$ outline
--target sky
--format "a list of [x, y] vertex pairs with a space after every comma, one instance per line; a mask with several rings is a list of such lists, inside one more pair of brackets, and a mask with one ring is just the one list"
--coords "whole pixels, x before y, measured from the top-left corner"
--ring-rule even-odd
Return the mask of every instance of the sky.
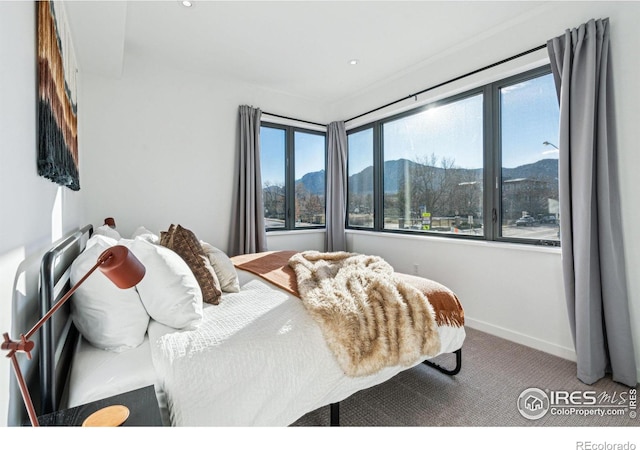
[[262, 126], [260, 131], [261, 147], [261, 176], [263, 184], [267, 181], [269, 185], [280, 184], [284, 185], [285, 169], [285, 155], [284, 151], [285, 139], [285, 130], [281, 129], [271, 128]]
[[558, 158], [558, 150], [550, 145], [545, 145], [544, 142], [549, 142], [556, 146], [558, 145], [559, 123], [559, 108], [553, 76], [551, 74], [515, 85], [503, 89], [502, 102], [502, 130], [503, 167], [511, 168], [549, 158]]
[[467, 168], [481, 168], [483, 164], [483, 103], [481, 93], [449, 104], [426, 109], [419, 113], [398, 119], [384, 124], [383, 131], [384, 157], [385, 162], [402, 158], [418, 162], [425, 162], [424, 158], [435, 154], [438, 162], [443, 158], [454, 159], [456, 166]]
[[[286, 134], [283, 129], [270, 128], [262, 126], [261, 131], [261, 159], [262, 181], [272, 184], [284, 184], [285, 170], [285, 144]], [[294, 131], [294, 145], [296, 154], [304, 157], [295, 157], [295, 178], [298, 179], [307, 173], [319, 171], [325, 169], [325, 136], [317, 134]]]
[[[383, 129], [384, 160], [395, 160], [402, 158], [416, 161], [435, 154], [438, 162], [445, 158], [453, 161], [456, 167], [474, 169], [483, 167], [483, 131], [482, 120], [483, 98], [478, 94], [447, 104], [429, 108], [419, 113], [385, 122]], [[549, 158], [557, 158], [558, 154], [553, 145], [557, 145], [559, 114], [557, 98], [552, 74], [501, 88], [502, 149], [503, 167], [511, 168]], [[261, 139], [263, 181], [277, 182], [284, 179], [284, 130], [262, 128]], [[312, 134], [296, 133], [296, 148], [315, 157], [296, 159], [296, 179], [309, 172], [321, 170], [323, 166], [324, 139]], [[350, 135], [348, 139], [349, 151], [348, 175], [354, 175], [372, 164], [373, 133], [370, 128]], [[544, 145], [549, 141], [552, 145]]]

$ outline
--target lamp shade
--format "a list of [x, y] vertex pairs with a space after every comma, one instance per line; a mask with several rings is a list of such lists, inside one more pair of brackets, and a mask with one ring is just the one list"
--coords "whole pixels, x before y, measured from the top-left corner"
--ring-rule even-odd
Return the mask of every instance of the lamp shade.
[[99, 267], [100, 271], [106, 276], [118, 287], [122, 289], [126, 289], [136, 286], [143, 278], [146, 271], [145, 267], [129, 249], [121, 245], [116, 245], [104, 251], [100, 256], [98, 261], [104, 261]]

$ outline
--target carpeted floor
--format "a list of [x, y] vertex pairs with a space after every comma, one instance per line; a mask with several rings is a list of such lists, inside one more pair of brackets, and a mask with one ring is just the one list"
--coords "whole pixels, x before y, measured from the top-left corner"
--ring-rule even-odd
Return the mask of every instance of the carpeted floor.
[[[407, 426], [522, 427], [533, 426], [556, 427], [617, 427], [640, 426], [640, 419], [630, 417], [629, 404], [629, 387], [613, 382], [609, 377], [589, 386], [582, 383], [575, 376], [575, 363], [473, 329], [467, 328], [467, 338], [463, 348], [462, 371], [454, 376], [447, 376], [423, 364], [402, 372], [385, 383], [357, 393], [340, 403], [340, 426], [364, 427], [371, 426], [403, 427]], [[524, 418], [516, 407], [520, 393], [529, 388], [538, 388], [546, 392], [553, 391], [595, 391], [599, 402], [607, 396], [605, 412], [613, 410], [609, 405], [621, 403], [627, 407], [618, 408], [625, 414], [615, 416], [579, 415], [575, 411], [564, 415], [552, 414], [551, 410], [542, 418], [535, 420]], [[329, 407], [324, 407], [303, 416], [292, 426], [329, 426]], [[447, 355], [444, 364], [454, 360], [451, 355]]]

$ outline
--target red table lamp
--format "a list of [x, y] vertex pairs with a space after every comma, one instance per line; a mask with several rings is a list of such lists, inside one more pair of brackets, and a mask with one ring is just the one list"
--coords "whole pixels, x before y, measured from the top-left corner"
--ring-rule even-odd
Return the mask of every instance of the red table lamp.
[[11, 361], [32, 426], [39, 426], [36, 412], [16, 357], [16, 352], [25, 352], [28, 359], [31, 359], [31, 353], [35, 344], [30, 339], [41, 327], [71, 296], [84, 281], [98, 268], [106, 276], [118, 287], [122, 289], [130, 288], [138, 284], [145, 275], [145, 266], [125, 246], [117, 245], [108, 249], [101, 254], [96, 263], [26, 334], [21, 334], [20, 340], [10, 340], [8, 333], [3, 334], [4, 340], [1, 345], [1, 350], [8, 350], [7, 356]]

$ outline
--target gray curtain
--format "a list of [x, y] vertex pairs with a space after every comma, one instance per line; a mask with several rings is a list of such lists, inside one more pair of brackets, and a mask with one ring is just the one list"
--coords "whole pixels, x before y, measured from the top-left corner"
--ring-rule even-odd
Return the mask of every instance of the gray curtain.
[[236, 185], [234, 210], [232, 218], [229, 252], [231, 256], [266, 251], [266, 233], [264, 219], [260, 158], [260, 128], [261, 110], [244, 105], [239, 107], [239, 121], [238, 154], [239, 161], [237, 185]]
[[637, 381], [634, 352], [630, 323], [619, 198], [615, 131], [608, 19], [593, 20], [548, 41], [547, 46], [560, 104], [559, 173], [561, 237], [564, 283], [569, 315], [577, 356], [577, 377], [585, 383], [592, 384], [610, 372], [614, 381], [635, 387]]
[[344, 121], [329, 123], [327, 130], [328, 151], [327, 160], [326, 235], [325, 241], [326, 251], [346, 251], [346, 241], [345, 232], [347, 175], [346, 171], [347, 153], [347, 139]]

